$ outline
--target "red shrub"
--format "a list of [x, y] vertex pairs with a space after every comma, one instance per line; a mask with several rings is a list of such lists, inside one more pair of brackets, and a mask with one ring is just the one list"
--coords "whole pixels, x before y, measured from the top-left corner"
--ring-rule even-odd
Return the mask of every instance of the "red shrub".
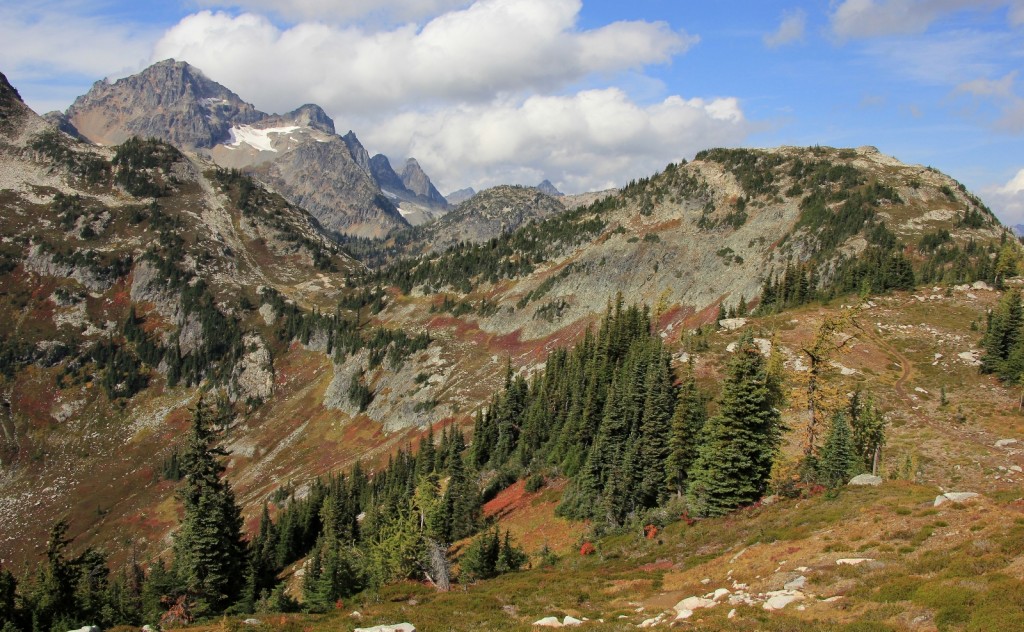
[[594, 554], [596, 550], [595, 546], [590, 542], [585, 542], [580, 549], [580, 553], [582, 556], [586, 556]]

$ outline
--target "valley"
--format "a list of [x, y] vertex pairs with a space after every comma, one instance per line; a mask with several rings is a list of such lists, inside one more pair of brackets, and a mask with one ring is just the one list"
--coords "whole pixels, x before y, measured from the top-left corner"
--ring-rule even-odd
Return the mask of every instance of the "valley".
[[[544, 617], [575, 617], [592, 629], [683, 626], [698, 629], [981, 630], [1024, 623], [1021, 534], [1020, 243], [974, 193], [937, 169], [901, 162], [872, 148], [707, 149], [618, 189], [566, 197], [552, 187], [496, 186], [451, 205], [412, 158], [398, 174], [382, 153], [371, 157], [352, 131], [341, 137], [320, 106], [306, 104], [284, 115], [262, 113], [188, 64], [170, 60], [116, 82], [99, 82], [60, 117], [36, 115], [0, 74], [0, 569], [18, 580], [18, 601], [0, 602], [0, 624], [86, 625], [85, 614], [113, 625], [240, 629], [247, 617], [277, 629], [346, 629], [411, 620], [419, 629], [534, 629]], [[183, 544], [203, 527], [186, 504], [223, 491], [232, 491], [223, 523], [240, 522], [219, 585], [182, 561], [220, 550]], [[755, 446], [735, 491], [714, 492], [727, 475], [715, 469], [742, 439]], [[832, 433], [845, 412], [861, 454], [846, 455], [834, 482]], [[78, 578], [62, 602], [51, 597], [56, 568]], [[487, 532], [504, 538], [489, 567], [481, 550]], [[761, 425], [731, 431], [727, 424], [753, 408]], [[876, 464], [879, 486], [845, 485]], [[885, 438], [864, 439], [860, 412]], [[974, 492], [978, 496], [936, 503], [945, 492]], [[79, 569], [89, 567], [104, 580], [91, 585]]]

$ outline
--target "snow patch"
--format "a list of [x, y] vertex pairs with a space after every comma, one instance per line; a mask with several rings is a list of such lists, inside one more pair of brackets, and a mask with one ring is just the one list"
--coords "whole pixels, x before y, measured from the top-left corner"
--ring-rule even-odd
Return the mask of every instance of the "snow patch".
[[244, 143], [260, 151], [265, 151], [276, 152], [277, 150], [272, 147], [272, 140], [271, 135], [288, 134], [303, 128], [300, 126], [292, 126], [260, 129], [245, 125], [238, 127], [232, 127], [229, 131], [231, 141], [226, 146], [233, 148], [239, 147]]

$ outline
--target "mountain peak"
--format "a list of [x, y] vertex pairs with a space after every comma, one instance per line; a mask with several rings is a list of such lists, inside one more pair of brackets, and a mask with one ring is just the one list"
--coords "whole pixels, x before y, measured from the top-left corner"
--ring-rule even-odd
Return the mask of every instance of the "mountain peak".
[[557, 189], [548, 179], [546, 179], [535, 187], [537, 189], [543, 193], [555, 197], [560, 197], [565, 195]]
[[267, 117], [232, 91], [205, 76], [199, 69], [185, 62], [169, 59], [155, 63], [139, 73], [113, 81], [97, 81], [87, 94], [78, 98], [66, 112], [66, 119], [86, 138], [100, 144], [117, 144], [132, 136], [156, 137], [186, 149], [199, 148], [207, 149], [230, 138], [229, 130], [234, 125], [253, 123]]
[[435, 205], [444, 208], [448, 205], [447, 201], [434, 186], [415, 158], [409, 158], [406, 162], [404, 169], [400, 176], [403, 184], [416, 195], [427, 199], [431, 205]]
[[4, 74], [0, 71], [0, 107], [5, 106], [12, 102], [24, 102], [16, 88], [11, 85]]
[[16, 130], [23, 119], [31, 110], [23, 101], [18, 91], [8, 81], [4, 74], [0, 72], [0, 128], [5, 134]]
[[285, 115], [297, 124], [305, 126], [331, 134], [336, 134], [334, 122], [321, 107], [315, 104], [305, 104]]

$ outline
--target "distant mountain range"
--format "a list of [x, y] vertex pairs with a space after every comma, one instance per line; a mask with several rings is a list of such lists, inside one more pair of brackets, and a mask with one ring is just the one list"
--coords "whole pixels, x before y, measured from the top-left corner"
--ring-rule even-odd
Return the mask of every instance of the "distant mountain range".
[[266, 114], [185, 62], [166, 60], [116, 82], [98, 81], [64, 113], [49, 113], [46, 119], [72, 134], [101, 145], [117, 145], [132, 136], [162, 139], [183, 150], [208, 156], [221, 166], [241, 169], [252, 173], [293, 202], [306, 208], [328, 229], [359, 236], [381, 236], [394, 229], [409, 225], [406, 214], [445, 212], [449, 205], [414, 159], [410, 158], [399, 176], [385, 156], [379, 154], [371, 158], [353, 131], [338, 136], [333, 120], [318, 106], [310, 103], [284, 114]]

